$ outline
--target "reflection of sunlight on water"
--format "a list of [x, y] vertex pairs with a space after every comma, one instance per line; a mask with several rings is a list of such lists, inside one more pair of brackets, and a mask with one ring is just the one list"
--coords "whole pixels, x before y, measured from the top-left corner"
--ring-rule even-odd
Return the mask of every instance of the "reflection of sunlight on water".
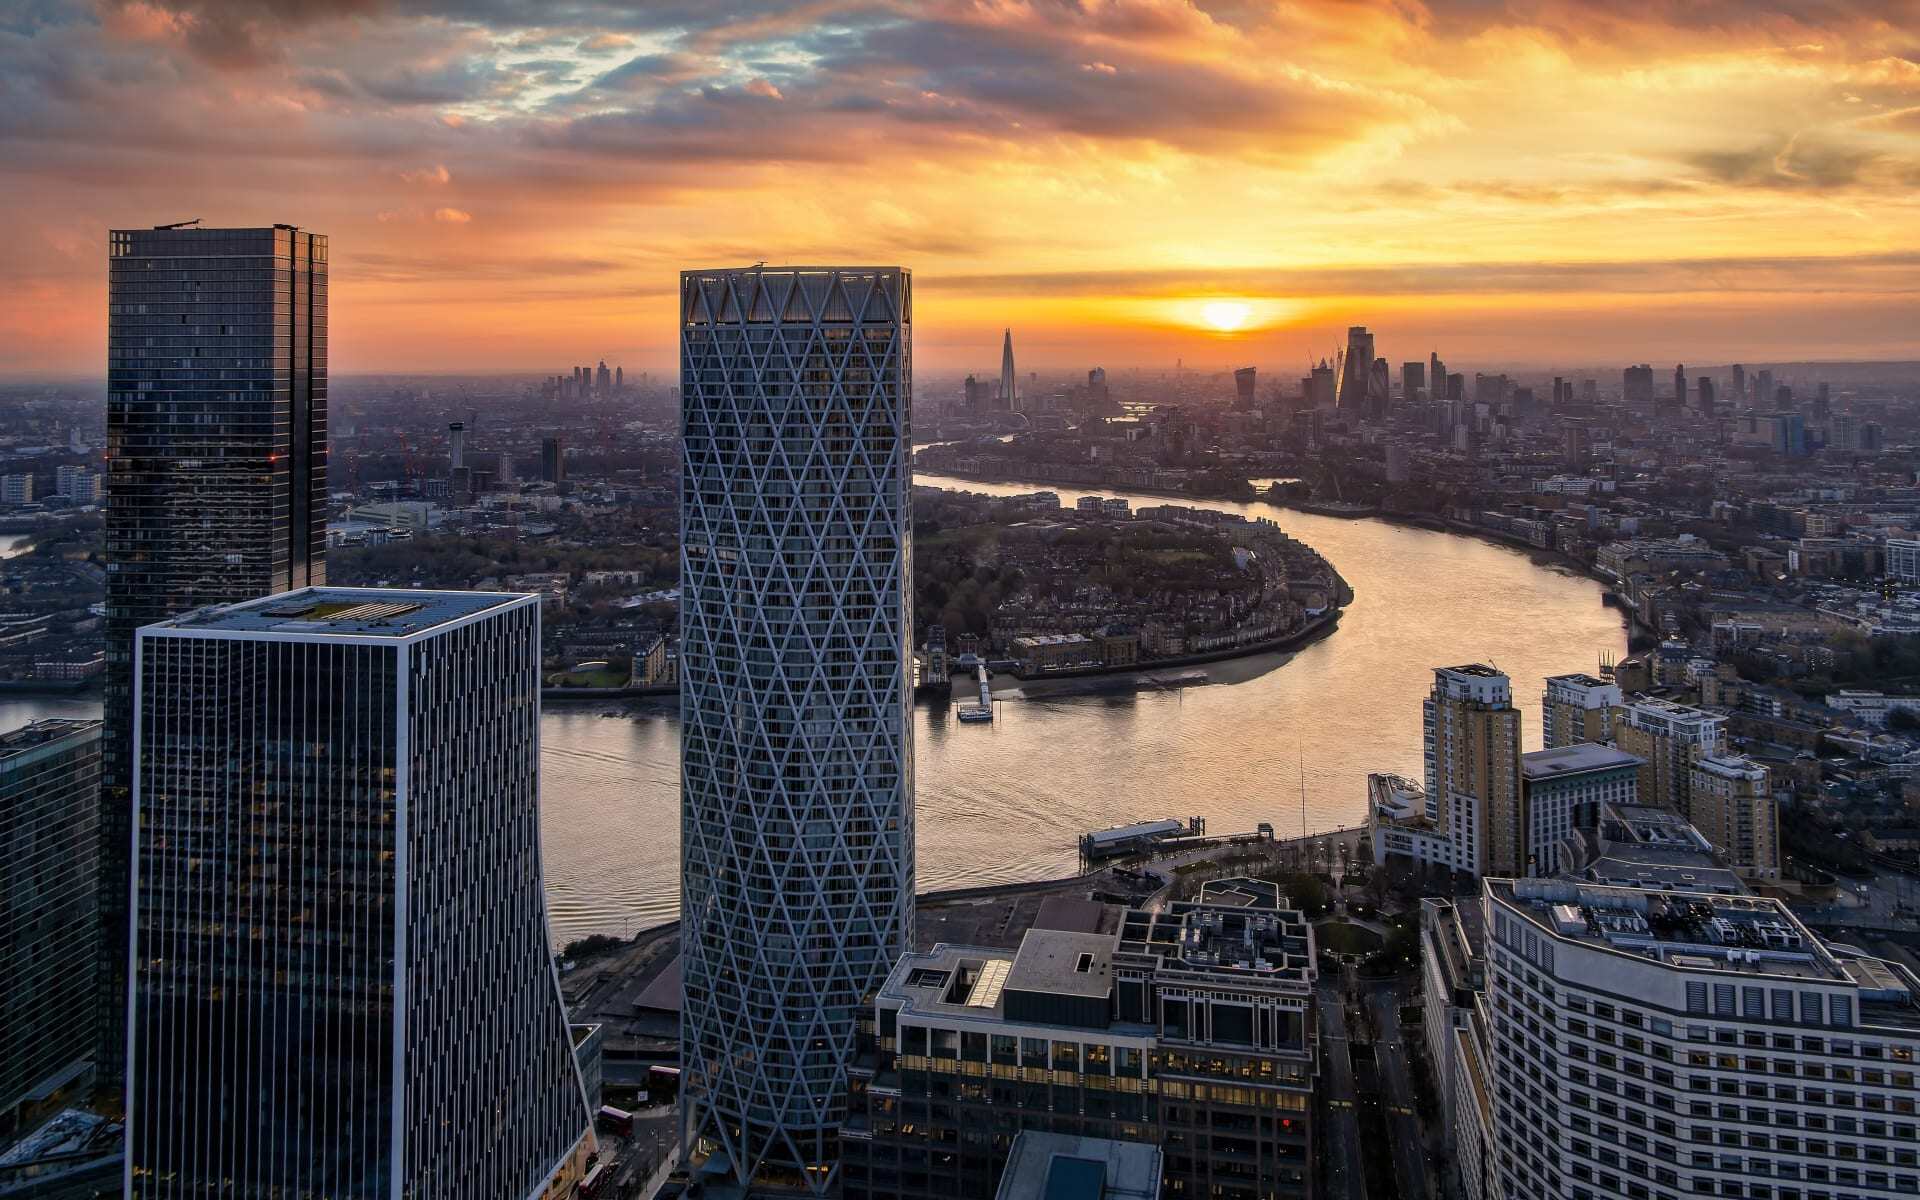
[[[1544, 675], [1593, 669], [1601, 650], [1625, 651], [1619, 614], [1601, 604], [1599, 585], [1570, 572], [1539, 569], [1521, 552], [1457, 536], [1369, 521], [1317, 517], [1266, 506], [1219, 504], [1220, 508], [1270, 517], [1326, 555], [1357, 592], [1337, 631], [1287, 657], [1216, 665], [1213, 685], [1038, 696], [999, 704], [993, 725], [960, 726], [953, 705], [916, 707], [918, 886], [927, 889], [1055, 875], [1073, 869], [1077, 835], [1092, 828], [1147, 818], [1205, 816], [1214, 832], [1244, 831], [1269, 820], [1284, 837], [1301, 829], [1300, 763], [1306, 764], [1306, 824], [1315, 831], [1359, 822], [1369, 771], [1421, 772], [1420, 705], [1435, 666], [1490, 659], [1512, 675], [1528, 745], [1539, 745], [1539, 699]], [[677, 725], [670, 706], [653, 704], [639, 720], [602, 719], [596, 712], [549, 712], [543, 721], [544, 847], [557, 939], [599, 930], [628, 930], [673, 917], [678, 905]], [[961, 483], [969, 490], [1014, 494], [1034, 489]], [[1055, 488], [1069, 505], [1081, 492]]]

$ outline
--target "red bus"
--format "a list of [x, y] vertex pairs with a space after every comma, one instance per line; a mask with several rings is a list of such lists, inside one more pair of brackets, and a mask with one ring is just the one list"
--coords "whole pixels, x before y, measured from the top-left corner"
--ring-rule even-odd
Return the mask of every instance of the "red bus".
[[577, 1194], [583, 1198], [591, 1198], [597, 1195], [607, 1176], [607, 1163], [603, 1161], [595, 1165], [587, 1174], [579, 1186]]
[[624, 1136], [631, 1136], [633, 1129], [633, 1117], [630, 1112], [610, 1105], [604, 1105], [598, 1110], [597, 1117], [598, 1123], [603, 1127]]

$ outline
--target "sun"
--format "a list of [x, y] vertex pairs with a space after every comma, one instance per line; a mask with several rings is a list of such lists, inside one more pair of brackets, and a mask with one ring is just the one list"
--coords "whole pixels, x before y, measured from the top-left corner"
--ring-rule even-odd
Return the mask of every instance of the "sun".
[[1205, 303], [1201, 311], [1201, 317], [1207, 325], [1219, 332], [1233, 332], [1242, 328], [1252, 315], [1251, 305], [1239, 301], [1217, 300]]

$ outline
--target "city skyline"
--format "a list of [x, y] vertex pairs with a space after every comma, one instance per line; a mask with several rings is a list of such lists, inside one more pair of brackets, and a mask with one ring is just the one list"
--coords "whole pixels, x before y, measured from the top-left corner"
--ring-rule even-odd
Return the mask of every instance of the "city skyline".
[[[669, 362], [675, 271], [686, 261], [913, 261], [921, 283], [922, 369], [983, 364], [1000, 328], [1020, 329], [1023, 364], [1059, 368], [1184, 358], [1208, 366], [1303, 364], [1363, 320], [1396, 355], [1444, 346], [1465, 362], [1751, 361], [1789, 344], [1803, 358], [1906, 358], [1920, 309], [1906, 278], [1920, 258], [1920, 83], [1910, 1], [1759, 12], [1733, 5], [1431, 4], [1392, 9], [1155, 3], [760, 8], [582, 5], [535, 17], [480, 4], [245, 6], [210, 0], [71, 1], [17, 17], [0, 38], [15, 285], [0, 303], [0, 376], [92, 371], [103, 345], [96, 231], [149, 219], [292, 220], [338, 237], [336, 363], [346, 371], [535, 369], [589, 352], [633, 365]], [[808, 196], [805, 182], [830, 165], [846, 183], [828, 203]]]

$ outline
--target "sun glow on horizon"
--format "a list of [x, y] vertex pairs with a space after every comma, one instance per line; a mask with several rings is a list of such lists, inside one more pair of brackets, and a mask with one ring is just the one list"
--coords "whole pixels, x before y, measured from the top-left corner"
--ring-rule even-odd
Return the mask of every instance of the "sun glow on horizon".
[[1228, 300], [1206, 301], [1201, 310], [1201, 316], [1206, 325], [1219, 332], [1226, 333], [1236, 332], [1244, 327], [1252, 316], [1252, 306], [1244, 302]]

